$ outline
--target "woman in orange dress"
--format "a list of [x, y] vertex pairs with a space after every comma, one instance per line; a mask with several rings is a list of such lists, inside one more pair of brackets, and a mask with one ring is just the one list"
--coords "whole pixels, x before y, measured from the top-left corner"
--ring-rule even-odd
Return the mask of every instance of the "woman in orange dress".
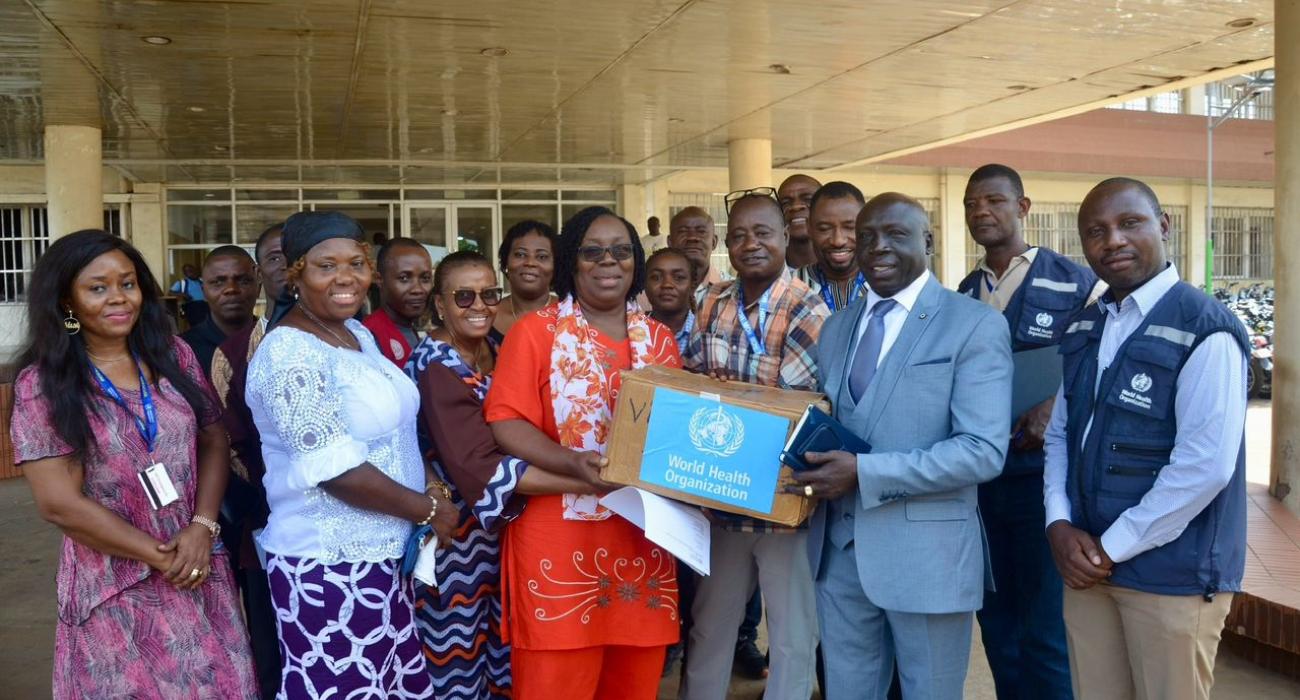
[[504, 343], [484, 412], [502, 450], [549, 471], [575, 477], [591, 485], [590, 492], [532, 497], [522, 515], [505, 528], [502, 556], [503, 632], [513, 647], [512, 667], [515, 699], [654, 699], [667, 646], [677, 641], [679, 613], [675, 562], [671, 554], [649, 542], [638, 528], [599, 505], [597, 496], [613, 487], [598, 479], [623, 371], [650, 365], [681, 366], [680, 356], [672, 332], [643, 313], [633, 300], [644, 283], [644, 254], [633, 226], [604, 207], [590, 207], [579, 212], [564, 225], [556, 250], [555, 287], [561, 301], [520, 319]]

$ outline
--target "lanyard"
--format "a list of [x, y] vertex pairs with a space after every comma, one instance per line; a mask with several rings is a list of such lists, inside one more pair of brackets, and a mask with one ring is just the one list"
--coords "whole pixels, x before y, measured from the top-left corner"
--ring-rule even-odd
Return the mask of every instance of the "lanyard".
[[[819, 285], [821, 295], [828, 308], [833, 312], [841, 308], [835, 301], [832, 285], [827, 279], [819, 266], [815, 271]], [[849, 290], [844, 306], [852, 304], [860, 295], [866, 284], [865, 275], [859, 270]]]
[[736, 288], [739, 323], [746, 334], [752, 351], [756, 354], [766, 354], [765, 344], [760, 336], [766, 325], [769, 308], [770, 299], [775, 283], [767, 288], [758, 301], [758, 334], [747, 317], [743, 288], [740, 282], [736, 282]]
[[158, 423], [156, 413], [148, 383], [137, 358], [137, 367], [140, 377], [140, 387], [141, 401], [144, 417], [137, 416], [130, 408], [119, 391], [102, 371], [97, 367], [92, 365], [94, 376], [103, 392], [131, 416], [135, 423], [137, 430], [150, 453], [153, 451], [158, 430]]
[[693, 331], [695, 323], [695, 316], [693, 312], [688, 311], [688, 315], [681, 329], [676, 335], [676, 339], [679, 347], [679, 351], [684, 352], [689, 342], [690, 336]]

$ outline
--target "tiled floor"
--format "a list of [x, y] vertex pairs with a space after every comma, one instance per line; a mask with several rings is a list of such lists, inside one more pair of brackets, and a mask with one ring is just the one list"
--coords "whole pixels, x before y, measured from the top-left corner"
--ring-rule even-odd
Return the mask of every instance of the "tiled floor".
[[1269, 494], [1264, 484], [1248, 484], [1248, 548], [1245, 578], [1242, 585], [1246, 593], [1300, 611], [1300, 519]]

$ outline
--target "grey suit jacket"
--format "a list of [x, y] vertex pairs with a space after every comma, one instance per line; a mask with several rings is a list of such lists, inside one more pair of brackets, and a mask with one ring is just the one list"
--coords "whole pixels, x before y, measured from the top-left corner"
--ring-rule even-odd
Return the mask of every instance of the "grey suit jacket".
[[[832, 399], [836, 418], [869, 442], [873, 452], [858, 456], [858, 491], [843, 498], [854, 500], [854, 548], [860, 581], [868, 598], [883, 609], [929, 614], [974, 611], [981, 606], [986, 583], [991, 583], [984, 534], [977, 507], [977, 484], [996, 478], [1002, 469], [1009, 441], [1012, 370], [1008, 324], [992, 307], [945, 289], [933, 277], [925, 286], [861, 402], [854, 404], [846, 385], [856, 327], [865, 314], [866, 296], [830, 318], [823, 328], [817, 351], [823, 391]], [[828, 507], [823, 502], [810, 520], [809, 553], [815, 577], [820, 567], [824, 537]]]

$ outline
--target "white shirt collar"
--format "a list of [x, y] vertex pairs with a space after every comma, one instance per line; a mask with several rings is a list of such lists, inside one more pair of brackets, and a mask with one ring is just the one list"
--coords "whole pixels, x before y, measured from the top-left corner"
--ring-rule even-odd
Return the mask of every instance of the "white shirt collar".
[[1118, 305], [1113, 301], [1109, 292], [1101, 297], [1103, 309], [1112, 317], [1117, 317], [1124, 305], [1135, 304], [1141, 316], [1145, 317], [1159, 301], [1180, 279], [1175, 265], [1170, 263], [1164, 270], [1132, 292], [1122, 301]]
[[[910, 313], [924, 287], [931, 277], [930, 271], [926, 268], [914, 281], [891, 297], [904, 309], [906, 313]], [[882, 297], [868, 287], [866, 306], [863, 313], [869, 312]]]
[[[1031, 246], [1024, 252], [1013, 257], [1011, 262], [1003, 273], [1003, 277], [1015, 266], [1022, 264], [1031, 264], [1035, 261], [1038, 250], [1037, 246]], [[984, 272], [996, 281], [1000, 279], [988, 264], [986, 257], [981, 257], [977, 264], [977, 268]]]

